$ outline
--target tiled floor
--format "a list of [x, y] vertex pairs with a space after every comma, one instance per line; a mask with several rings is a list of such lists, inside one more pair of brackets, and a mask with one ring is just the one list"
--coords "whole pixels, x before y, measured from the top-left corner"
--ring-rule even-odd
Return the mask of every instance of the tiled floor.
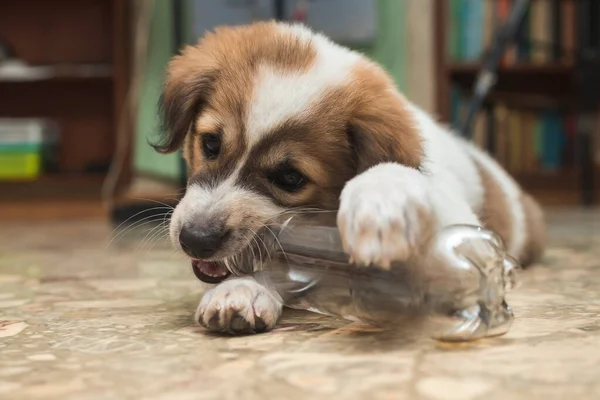
[[35, 224], [15, 223], [0, 225], [0, 399], [286, 399], [315, 398], [418, 399], [600, 399], [600, 212], [550, 212], [552, 243], [543, 264], [525, 273], [523, 285], [509, 299], [518, 317], [507, 336], [461, 345], [444, 345], [428, 339], [408, 339], [391, 333], [371, 332], [345, 322], [311, 314], [288, 312], [276, 331], [251, 337], [222, 337], [208, 335], [192, 323], [192, 314], [204, 288], [193, 276], [186, 261], [169, 249], [168, 244], [151, 237], [142, 244], [140, 238], [118, 238], [106, 249], [110, 228], [101, 222], [72, 222]]

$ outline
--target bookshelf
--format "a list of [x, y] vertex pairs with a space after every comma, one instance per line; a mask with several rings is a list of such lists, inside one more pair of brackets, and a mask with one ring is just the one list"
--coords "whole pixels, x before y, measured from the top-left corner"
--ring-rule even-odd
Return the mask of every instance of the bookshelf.
[[[586, 14], [594, 21], [600, 21], [600, 7], [589, 0], [531, 0], [524, 22], [517, 34], [516, 42], [507, 49], [499, 66], [496, 83], [485, 100], [480, 113], [484, 122], [476, 123], [471, 138], [479, 145], [488, 149], [515, 178], [526, 189], [546, 204], [579, 204], [600, 198], [600, 171], [598, 160], [593, 161], [594, 153], [600, 153], [598, 123], [582, 136], [580, 121], [582, 113], [600, 122], [598, 95], [595, 99], [585, 98], [586, 86], [598, 84], [583, 75], [582, 65], [590, 65], [589, 54], [583, 55], [578, 50], [583, 33], [577, 31], [585, 22]], [[460, 103], [468, 101], [481, 69], [483, 58], [493, 42], [494, 29], [505, 21], [514, 0], [436, 0], [434, 10], [437, 113], [444, 121], [455, 125], [462, 113]], [[596, 54], [592, 53], [591, 66], [598, 62], [600, 51], [600, 30], [588, 26]], [[578, 9], [585, 2], [587, 9]]]
[[[115, 152], [120, 122], [129, 85], [130, 49], [130, 2], [118, 0], [65, 0], [49, 2], [45, 0], [0, 0], [0, 40], [11, 48], [15, 56], [27, 66], [20, 68], [21, 75], [0, 75], [0, 117], [33, 118], [46, 118], [56, 122], [60, 130], [57, 170], [30, 181], [0, 181], [0, 195], [3, 207], [10, 203], [53, 200], [78, 201], [87, 200], [99, 203], [102, 181]], [[126, 182], [130, 174], [124, 174], [121, 179]]]

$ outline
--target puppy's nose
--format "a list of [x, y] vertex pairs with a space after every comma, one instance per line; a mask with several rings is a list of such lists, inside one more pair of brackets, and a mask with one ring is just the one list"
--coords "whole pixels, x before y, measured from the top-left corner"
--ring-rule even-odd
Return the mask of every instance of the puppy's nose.
[[212, 257], [218, 250], [229, 233], [229, 231], [225, 229], [202, 229], [192, 226], [184, 226], [181, 231], [179, 237], [179, 241], [184, 251], [191, 257], [197, 259], [206, 259]]

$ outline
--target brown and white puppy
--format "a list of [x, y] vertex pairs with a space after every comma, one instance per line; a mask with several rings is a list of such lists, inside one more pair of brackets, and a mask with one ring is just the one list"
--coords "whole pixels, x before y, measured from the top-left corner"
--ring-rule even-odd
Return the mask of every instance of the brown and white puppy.
[[482, 224], [500, 233], [512, 254], [526, 264], [536, 261], [542, 251], [545, 231], [540, 209], [490, 157], [453, 134], [399, 93], [387, 73], [377, 64], [301, 26], [269, 22], [237, 27], [222, 27], [206, 35], [197, 46], [188, 47], [169, 64], [162, 105], [167, 135], [157, 149], [166, 153], [182, 148], [191, 173], [187, 192], [173, 214], [170, 229], [173, 242], [188, 254], [208, 281], [223, 282], [205, 294], [195, 317], [211, 330], [233, 332], [261, 331], [273, 327], [281, 313], [282, 300], [247, 276], [228, 277], [230, 269], [251, 271], [252, 266], [233, 266], [236, 256], [247, 249], [259, 229], [293, 210], [307, 208], [338, 210], [337, 221], [346, 250], [357, 263], [383, 265], [409, 257], [426, 235], [450, 224]]

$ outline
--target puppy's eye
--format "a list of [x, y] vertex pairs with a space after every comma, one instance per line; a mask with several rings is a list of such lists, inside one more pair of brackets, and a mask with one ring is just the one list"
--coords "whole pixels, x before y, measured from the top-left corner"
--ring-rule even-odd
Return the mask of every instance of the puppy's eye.
[[298, 171], [291, 167], [287, 166], [271, 173], [269, 177], [273, 184], [286, 191], [291, 192], [295, 192], [301, 189], [307, 182], [306, 178]]
[[221, 146], [221, 139], [220, 135], [216, 134], [203, 134], [202, 137], [202, 144], [203, 152], [205, 156], [208, 160], [212, 160], [216, 159], [220, 152]]

